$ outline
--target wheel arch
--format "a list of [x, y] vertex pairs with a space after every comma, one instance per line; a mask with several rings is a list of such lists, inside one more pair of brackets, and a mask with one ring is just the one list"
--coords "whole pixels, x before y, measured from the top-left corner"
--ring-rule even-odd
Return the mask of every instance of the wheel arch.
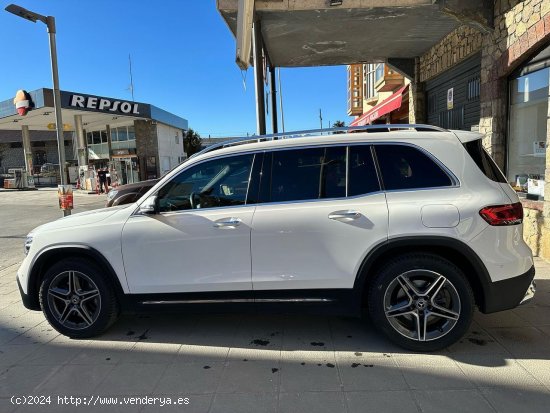
[[354, 304], [360, 308], [364, 305], [370, 281], [379, 269], [389, 260], [399, 255], [415, 252], [421, 252], [435, 254], [447, 259], [460, 268], [465, 275], [474, 293], [475, 304], [484, 312], [491, 279], [486, 267], [477, 254], [467, 245], [461, 241], [451, 238], [435, 236], [412, 236], [392, 239], [384, 242], [375, 247], [364, 259], [356, 276], [354, 287]]
[[101, 268], [106, 276], [107, 281], [113, 286], [118, 301], [122, 304], [125, 296], [124, 291], [116, 274], [110, 263], [100, 252], [93, 248], [85, 245], [62, 245], [58, 246], [54, 246], [43, 251], [36, 257], [31, 266], [28, 284], [28, 294], [31, 305], [33, 309], [40, 310], [39, 297], [40, 282], [48, 268], [56, 262], [68, 258], [81, 258], [88, 259]]

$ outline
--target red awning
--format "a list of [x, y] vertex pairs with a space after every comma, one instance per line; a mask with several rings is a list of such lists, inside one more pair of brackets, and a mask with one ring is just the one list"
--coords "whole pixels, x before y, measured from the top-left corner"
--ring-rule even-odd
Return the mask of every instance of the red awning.
[[401, 107], [403, 94], [408, 87], [407, 84], [399, 89], [389, 97], [353, 121], [349, 126], [361, 126], [366, 125], [371, 123], [375, 120]]

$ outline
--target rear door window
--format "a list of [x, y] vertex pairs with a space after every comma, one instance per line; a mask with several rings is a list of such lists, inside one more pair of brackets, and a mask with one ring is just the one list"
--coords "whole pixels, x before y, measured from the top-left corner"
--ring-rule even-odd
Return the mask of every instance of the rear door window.
[[268, 197], [270, 202], [281, 202], [346, 197], [346, 147], [326, 147], [322, 148], [294, 149], [277, 151], [272, 152], [271, 183]]
[[349, 151], [349, 169], [348, 196], [354, 196], [366, 194], [381, 190], [371, 152], [371, 145], [360, 145], [358, 146], [350, 146]]
[[392, 144], [380, 144], [375, 145], [376, 153], [382, 176], [382, 180], [385, 190], [392, 190], [421, 189], [451, 186], [452, 182], [451, 178], [445, 173], [439, 165], [426, 154], [420, 150], [411, 146]]

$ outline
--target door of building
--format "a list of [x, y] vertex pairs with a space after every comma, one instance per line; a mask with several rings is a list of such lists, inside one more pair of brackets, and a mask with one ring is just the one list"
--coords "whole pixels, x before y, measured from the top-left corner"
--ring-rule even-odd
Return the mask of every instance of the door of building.
[[138, 166], [137, 157], [122, 157], [120, 158], [116, 158], [113, 160], [118, 180], [118, 184], [121, 185], [137, 182], [139, 181], [137, 165]]
[[481, 54], [478, 53], [426, 82], [426, 119], [428, 124], [450, 129], [470, 130], [478, 128], [480, 117], [480, 84]]

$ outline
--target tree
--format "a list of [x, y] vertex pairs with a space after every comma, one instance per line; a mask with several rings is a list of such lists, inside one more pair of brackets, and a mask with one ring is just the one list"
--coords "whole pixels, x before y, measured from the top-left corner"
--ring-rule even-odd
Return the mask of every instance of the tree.
[[185, 132], [183, 140], [184, 149], [188, 157], [200, 151], [201, 149], [202, 141], [200, 135], [191, 128]]
[[[333, 128], [337, 128], [344, 127], [346, 126], [344, 121], [342, 121], [336, 120], [332, 125]], [[341, 134], [345, 132], [340, 131], [336, 131], [338, 132], [334, 132], [334, 134]]]

